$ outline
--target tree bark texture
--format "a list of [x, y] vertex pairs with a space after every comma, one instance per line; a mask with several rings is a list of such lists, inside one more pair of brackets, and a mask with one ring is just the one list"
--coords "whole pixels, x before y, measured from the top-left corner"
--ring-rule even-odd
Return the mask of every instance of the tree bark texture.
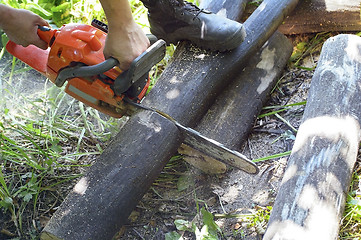
[[321, 239], [325, 240], [338, 239], [339, 223], [342, 216], [353, 169], [357, 156], [360, 139], [361, 99], [361, 38], [354, 35], [339, 35], [326, 41], [322, 49], [321, 55], [314, 75], [312, 80], [307, 103], [304, 114], [286, 170], [271, 215], [264, 239]]
[[337, 0], [303, 0], [305, 1], [300, 1], [294, 12], [288, 17], [284, 23], [280, 26], [279, 31], [285, 34], [297, 34], [330, 31], [361, 31], [360, 8], [361, 0], [355, 0], [341, 1]]
[[[130, 119], [96, 162], [80, 180], [61, 205], [44, 229], [41, 238], [46, 239], [111, 239], [116, 232], [126, 223], [129, 215], [157, 177], [172, 155], [176, 153], [182, 139], [176, 127], [169, 121], [153, 113], [141, 110], [134, 115]], [[182, 124], [194, 127], [213, 103], [215, 98], [241, 71], [248, 60], [271, 36], [282, 22], [284, 18], [297, 4], [298, 0], [265, 0], [244, 24], [248, 35], [243, 43], [235, 50], [225, 53], [212, 53], [197, 49], [185, 43], [179, 45], [173, 57], [173, 61], [169, 64], [157, 83], [142, 104], [156, 108], [170, 115]], [[237, 3], [239, 0], [227, 0], [221, 2], [228, 2]], [[233, 3], [226, 6], [234, 6]]]
[[[255, 55], [251, 58], [241, 74], [232, 81], [217, 98], [215, 102], [202, 119], [195, 129], [206, 136], [222, 143], [227, 147], [233, 149], [239, 149], [242, 143], [246, 140], [255, 120], [259, 114], [270, 93], [288, 61], [293, 49], [291, 42], [282, 33], [276, 32]], [[184, 145], [182, 145], [178, 151], [183, 154], [186, 161], [208, 173], [220, 173], [225, 172], [226, 168], [224, 164], [212, 159], [201, 153]]]
[[223, 16], [236, 21], [241, 21], [244, 11], [248, 2], [252, 1], [250, 0], [229, 1], [217, 0], [200, 0], [200, 8], [204, 8], [212, 12]]

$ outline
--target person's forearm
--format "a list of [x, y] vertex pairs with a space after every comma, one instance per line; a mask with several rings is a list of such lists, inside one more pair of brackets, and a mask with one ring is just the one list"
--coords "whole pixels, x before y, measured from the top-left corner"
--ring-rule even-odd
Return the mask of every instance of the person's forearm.
[[1, 4], [0, 5], [0, 27], [1, 29], [5, 29], [9, 22], [10, 21], [12, 20], [14, 16], [13, 11], [14, 13], [14, 9], [5, 5]]
[[133, 18], [130, 5], [128, 0], [100, 0], [108, 21], [109, 29], [104, 49], [103, 51], [106, 58], [109, 57], [115, 57], [119, 62], [119, 67], [123, 70], [127, 70], [133, 60], [146, 50], [149, 45], [149, 41], [148, 39], [140, 27], [136, 23]]
[[123, 28], [134, 22], [132, 15], [131, 8], [128, 0], [100, 0], [102, 6], [108, 21], [108, 24], [110, 28], [115, 27], [119, 27]]

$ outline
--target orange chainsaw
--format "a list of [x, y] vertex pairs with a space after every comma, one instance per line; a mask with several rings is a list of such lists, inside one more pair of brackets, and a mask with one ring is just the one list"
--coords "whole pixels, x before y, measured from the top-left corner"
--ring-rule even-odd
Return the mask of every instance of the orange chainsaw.
[[204, 136], [193, 129], [184, 126], [168, 115], [156, 109], [139, 104], [140, 100], [144, 97], [149, 85], [148, 71], [165, 56], [166, 43], [162, 40], [155, 41], [154, 36], [149, 39], [154, 42], [146, 51], [133, 61], [129, 70], [123, 72], [116, 66], [118, 62], [115, 58], [104, 59], [103, 50], [107, 32], [107, 26], [96, 20], [91, 25], [77, 24], [67, 24], [57, 30], [39, 26], [38, 35], [50, 45], [46, 51], [31, 45], [26, 48], [9, 41], [6, 47], [10, 53], [47, 77], [59, 87], [63, 86], [67, 82], [65, 91], [75, 98], [100, 111], [114, 117], [120, 117], [124, 115], [130, 115], [134, 109], [143, 109], [158, 113], [175, 124], [184, 136], [184, 143], [213, 158], [252, 174], [256, 174], [259, 170], [255, 164], [243, 155], [227, 148], [221, 144]]
[[33, 45], [26, 47], [21, 46], [9, 41], [6, 47], [7, 51], [39, 72], [51, 80], [56, 86], [61, 87], [68, 81], [64, 91], [73, 97], [106, 114], [115, 117], [120, 117], [124, 115], [128, 115], [128, 108], [124, 98], [137, 103], [144, 97], [149, 86], [150, 81], [148, 71], [156, 64], [164, 58], [165, 54], [166, 45], [163, 40], [158, 40], [153, 36], [149, 36], [150, 41], [153, 43], [147, 50], [133, 61], [130, 68], [126, 71], [122, 71], [117, 66], [118, 62], [115, 58], [104, 59], [103, 50], [107, 33], [107, 25], [97, 20], [93, 20], [92, 25], [80, 24], [68, 24], [64, 25], [59, 29], [52, 29], [40, 26], [38, 28], [38, 34], [41, 39], [48, 43], [49, 47], [47, 50], [43, 50]]

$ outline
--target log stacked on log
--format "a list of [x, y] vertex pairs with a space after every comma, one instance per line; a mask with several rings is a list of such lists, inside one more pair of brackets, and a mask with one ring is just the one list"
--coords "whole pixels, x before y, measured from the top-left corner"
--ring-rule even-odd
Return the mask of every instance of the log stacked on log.
[[318, 239], [329, 240], [338, 238], [339, 224], [343, 211], [355, 161], [357, 157], [361, 133], [360, 129], [361, 109], [361, 38], [354, 35], [339, 35], [326, 41], [323, 47], [316, 71], [312, 79], [308, 100], [304, 114], [280, 189], [276, 199], [264, 240], [275, 239]]
[[[208, 137], [222, 143], [227, 147], [233, 149], [239, 149], [241, 145], [247, 138], [250, 131], [251, 131], [255, 121], [271, 92], [290, 56], [293, 48], [291, 42], [282, 34], [276, 32], [262, 48], [261, 50], [250, 59], [248, 64], [239, 76], [237, 76], [231, 84], [225, 88], [221, 95], [217, 97], [216, 101], [197, 126], [196, 130]], [[199, 168], [204, 172], [214, 174], [226, 172], [226, 166], [222, 163], [215, 160], [185, 145], [183, 145], [179, 148], [179, 152], [184, 155], [184, 160]]]
[[[214, 174], [220, 173], [224, 173], [227, 168], [225, 164], [206, 155], [199, 151], [192, 148], [187, 145], [182, 143], [182, 145], [178, 148], [178, 152], [184, 155], [184, 160], [196, 167], [207, 173]], [[221, 2], [217, 0], [201, 0], [199, 8], [204, 8], [214, 13], [216, 13], [225, 17], [239, 21], [244, 13], [246, 5], [250, 0], [242, 0], [237, 2], [238, 6], [231, 6], [232, 2], [228, 1], [224, 2]], [[224, 144], [219, 138], [218, 140], [209, 135], [207, 135], [208, 137]], [[226, 147], [232, 148], [232, 146], [226, 145]], [[220, 95], [217, 99], [222, 97]], [[198, 128], [197, 131], [202, 130]], [[238, 80], [240, 78], [237, 76]]]
[[304, 0], [299, 2], [299, 3], [295, 10], [291, 15], [287, 17], [286, 21], [280, 26], [279, 31], [285, 34], [297, 34], [306, 33], [338, 31], [361, 31], [360, 8], [361, 0], [355, 0], [341, 1], [337, 0]]
[[[164, 166], [180, 145], [182, 139], [176, 127], [169, 121], [154, 113], [141, 110], [130, 119], [85, 176], [78, 182], [73, 190], [67, 197], [44, 229], [41, 238], [46, 239], [111, 239], [121, 226], [127, 222], [128, 216], [159, 174]], [[284, 19], [297, 4], [299, 0], [265, 0], [244, 24], [248, 35], [244, 42], [236, 49], [230, 52], [221, 54], [201, 51], [183, 43], [176, 50], [173, 61], [168, 66], [157, 83], [143, 103], [147, 106], [152, 106], [169, 114], [181, 123], [193, 127], [207, 111], [217, 95], [240, 73], [248, 60], [272, 35]], [[238, 0], [224, 0], [219, 2], [232, 1], [227, 6], [237, 6]]]

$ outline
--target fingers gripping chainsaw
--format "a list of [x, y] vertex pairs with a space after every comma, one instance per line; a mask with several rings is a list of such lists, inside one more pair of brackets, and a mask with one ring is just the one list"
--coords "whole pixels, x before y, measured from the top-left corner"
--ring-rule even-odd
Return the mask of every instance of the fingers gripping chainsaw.
[[134, 111], [134, 107], [156, 112], [174, 123], [183, 134], [185, 144], [215, 159], [252, 174], [258, 173], [258, 167], [243, 155], [229, 149], [217, 142], [204, 136], [198, 132], [182, 125], [168, 115], [156, 109], [138, 104], [145, 95], [149, 85], [148, 71], [164, 57], [166, 45], [163, 40], [158, 40], [153, 36], [148, 37], [153, 44], [142, 54], [133, 61], [130, 68], [126, 71], [122, 71], [117, 67], [118, 61], [113, 58], [105, 59], [103, 53], [104, 46], [107, 33], [107, 26], [100, 21], [94, 20], [91, 25], [79, 24], [66, 24], [58, 30], [45, 27], [39, 27], [38, 34], [49, 46], [48, 50], [43, 50], [32, 45], [24, 47], [9, 41], [6, 47], [9, 53], [13, 55], [44, 75], [59, 87], [63, 86], [67, 82], [65, 90], [68, 94], [94, 108], [108, 115], [115, 117], [120, 117], [124, 115], [129, 115]]
[[127, 104], [123, 101], [125, 97], [135, 102], [139, 102], [144, 96], [149, 86], [150, 81], [148, 75], [149, 70], [165, 57], [165, 42], [162, 40], [154, 41], [154, 37], [150, 37], [150, 41], [154, 43], [142, 54], [132, 62], [130, 69], [126, 71], [121, 71], [117, 66], [118, 62], [115, 58], [104, 59], [103, 50], [107, 33], [107, 26], [99, 21], [93, 20], [92, 25], [78, 24], [68, 24], [57, 30], [39, 26], [38, 33], [41, 39], [48, 43], [49, 47], [46, 51], [31, 45], [26, 48], [9, 41], [6, 47], [10, 53], [41, 73], [51, 80], [56, 86], [61, 87], [68, 81], [65, 90], [69, 95], [108, 115], [119, 118], [124, 115], [129, 115]]

